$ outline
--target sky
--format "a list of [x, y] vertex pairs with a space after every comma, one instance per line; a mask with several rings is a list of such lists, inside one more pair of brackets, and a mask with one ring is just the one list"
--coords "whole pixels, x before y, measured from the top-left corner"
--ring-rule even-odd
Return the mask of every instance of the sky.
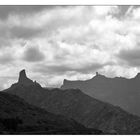
[[12, 83], [17, 83], [19, 71], [25, 68], [28, 77], [39, 82], [43, 86], [50, 86], [59, 87], [62, 83], [64, 79], [75, 80], [84, 80], [92, 78], [95, 74], [96, 71], [109, 77], [123, 76], [129, 78], [134, 77], [140, 70], [140, 6], [115, 6], [0, 6], [0, 88], [1, 90], [9, 87]]

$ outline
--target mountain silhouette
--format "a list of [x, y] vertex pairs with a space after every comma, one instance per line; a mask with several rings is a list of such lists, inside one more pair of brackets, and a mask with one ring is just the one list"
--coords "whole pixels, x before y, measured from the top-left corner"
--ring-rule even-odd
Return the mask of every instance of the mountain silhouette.
[[53, 114], [48, 112], [44, 110], [34, 106], [27, 103], [22, 99], [14, 95], [8, 94], [9, 93], [0, 92], [0, 134], [99, 134], [103, 132], [99, 130], [89, 129], [71, 119], [69, 119], [63, 116]]
[[33, 84], [33, 81], [31, 79], [27, 78], [25, 71], [26, 70], [22, 70], [21, 72], [20, 70], [18, 83], [20, 84], [24, 84], [23, 85], [25, 84], [28, 85]]
[[11, 88], [18, 87], [16, 86], [21, 86], [21, 87], [34, 85], [42, 87], [41, 86], [41, 85], [35, 81], [34, 82], [26, 76], [26, 74], [25, 69], [24, 69], [20, 71], [19, 74], [18, 82], [12, 85]]
[[140, 116], [140, 108], [139, 110], [140, 102], [140, 73], [139, 73], [133, 78], [129, 79], [121, 77], [110, 78], [106, 77], [103, 75], [96, 73], [96, 76], [95, 76], [91, 79], [83, 81], [74, 81], [64, 80], [62, 87], [61, 87], [62, 89], [77, 88], [81, 90], [88, 95], [90, 95], [90, 96], [106, 102], [119, 106], [129, 112]]
[[[17, 83], [12, 85], [12, 86], [8, 89], [4, 91], [16, 95], [24, 99], [29, 103], [44, 109], [52, 113], [62, 115], [68, 118], [71, 118], [88, 128], [93, 128], [98, 130], [102, 130], [105, 134], [140, 134], [140, 117], [131, 114], [123, 110], [119, 107], [111, 105], [111, 104], [100, 101], [94, 98], [87, 95], [80, 90], [78, 89], [50, 89], [42, 88], [40, 85], [36, 84], [26, 84], [22, 84], [21, 85], [19, 81]], [[98, 83], [102, 83], [100, 82], [104, 80], [106, 81], [106, 77], [101, 75], [97, 75], [94, 79], [98, 79]], [[24, 74], [24, 78], [25, 76], [27, 74]]]

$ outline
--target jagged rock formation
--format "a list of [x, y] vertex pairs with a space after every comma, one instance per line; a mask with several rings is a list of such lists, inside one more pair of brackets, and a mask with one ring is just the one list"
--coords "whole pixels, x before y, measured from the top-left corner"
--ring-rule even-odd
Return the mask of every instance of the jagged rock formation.
[[19, 77], [18, 82], [12, 85], [11, 88], [16, 88], [14, 87], [20, 86], [21, 88], [25, 86], [33, 86], [34, 85], [42, 87], [41, 86], [41, 85], [35, 81], [34, 82], [26, 76], [26, 72], [25, 69], [21, 70], [19, 73]]
[[[43, 108], [48, 111], [56, 114], [60, 114], [71, 118], [89, 128], [93, 128], [101, 130], [106, 134], [110, 133], [123, 134], [140, 134], [140, 117], [135, 116], [126, 112], [120, 108], [104, 102], [100, 101], [85, 94], [81, 91], [78, 89], [45, 89], [40, 86], [32, 85], [24, 87], [21, 87], [18, 83], [17, 86], [8, 89], [4, 91], [8, 92], [12, 94], [15, 94], [26, 100], [28, 102], [39, 107]], [[98, 74], [98, 78], [96, 77], [98, 79], [99, 83], [104, 80], [106, 81], [106, 77]]]
[[33, 81], [31, 79], [27, 78], [25, 71], [26, 70], [22, 70], [21, 72], [20, 70], [19, 77], [18, 83], [20, 84], [27, 85], [33, 84]]
[[88, 95], [90, 95], [90, 96], [106, 102], [110, 103], [114, 105], [117, 105], [121, 107], [127, 111], [131, 113], [133, 113], [140, 116], [140, 108], [139, 110], [140, 102], [140, 73], [137, 74], [134, 78], [128, 79], [121, 77], [109, 78], [102, 75], [96, 73], [96, 76], [91, 79], [84, 81], [74, 81], [64, 80], [62, 87], [61, 87], [62, 89], [77, 88], [81, 90]]
[[98, 134], [102, 133], [100, 130], [88, 129], [71, 119], [65, 118], [64, 116], [56, 115], [55, 115], [44, 110], [28, 104], [22, 99], [14, 95], [11, 95], [6, 93], [0, 92], [0, 134]]

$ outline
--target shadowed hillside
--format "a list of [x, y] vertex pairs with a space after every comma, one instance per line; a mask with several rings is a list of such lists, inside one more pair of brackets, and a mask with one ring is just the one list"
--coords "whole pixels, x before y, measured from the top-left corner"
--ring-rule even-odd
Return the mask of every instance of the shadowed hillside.
[[100, 130], [88, 129], [71, 119], [68, 119], [63, 116], [59, 115], [55, 115], [44, 110], [31, 105], [30, 105], [23, 100], [18, 97], [17, 96], [8, 94], [9, 93], [0, 92], [0, 134], [98, 134], [102, 133]]

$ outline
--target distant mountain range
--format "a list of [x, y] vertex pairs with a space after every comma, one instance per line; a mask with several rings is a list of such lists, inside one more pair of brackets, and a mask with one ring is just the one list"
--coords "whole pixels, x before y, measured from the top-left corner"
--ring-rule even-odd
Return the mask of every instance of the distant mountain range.
[[91, 79], [84, 81], [74, 81], [64, 80], [62, 87], [61, 87], [62, 89], [77, 88], [81, 90], [88, 95], [90, 95], [90, 96], [106, 102], [110, 103], [114, 105], [117, 105], [129, 112], [140, 116], [140, 108], [139, 110], [140, 102], [140, 73], [137, 74], [134, 78], [128, 79], [121, 77], [110, 78], [106, 77], [103, 75], [96, 73], [96, 76]]
[[[22, 70], [19, 75], [19, 79], [17, 83], [13, 84], [10, 88], [4, 91], [16, 95], [22, 98], [29, 103], [41, 108], [45, 109], [45, 110], [54, 114], [58, 114], [66, 117], [67, 118], [72, 118], [72, 119], [88, 128], [93, 128], [99, 130], [100, 130], [105, 134], [140, 134], [140, 117], [131, 114], [121, 109], [121, 108], [102, 101], [100, 101], [92, 97], [87, 95], [80, 90], [78, 89], [46, 89], [41, 87], [38, 83], [31, 80], [26, 76], [25, 70]], [[96, 78], [98, 79], [102, 79], [102, 80], [96, 80], [101, 82], [104, 79], [106, 79], [106, 77], [97, 74]], [[64, 85], [65, 85], [67, 81], [64, 81]]]

